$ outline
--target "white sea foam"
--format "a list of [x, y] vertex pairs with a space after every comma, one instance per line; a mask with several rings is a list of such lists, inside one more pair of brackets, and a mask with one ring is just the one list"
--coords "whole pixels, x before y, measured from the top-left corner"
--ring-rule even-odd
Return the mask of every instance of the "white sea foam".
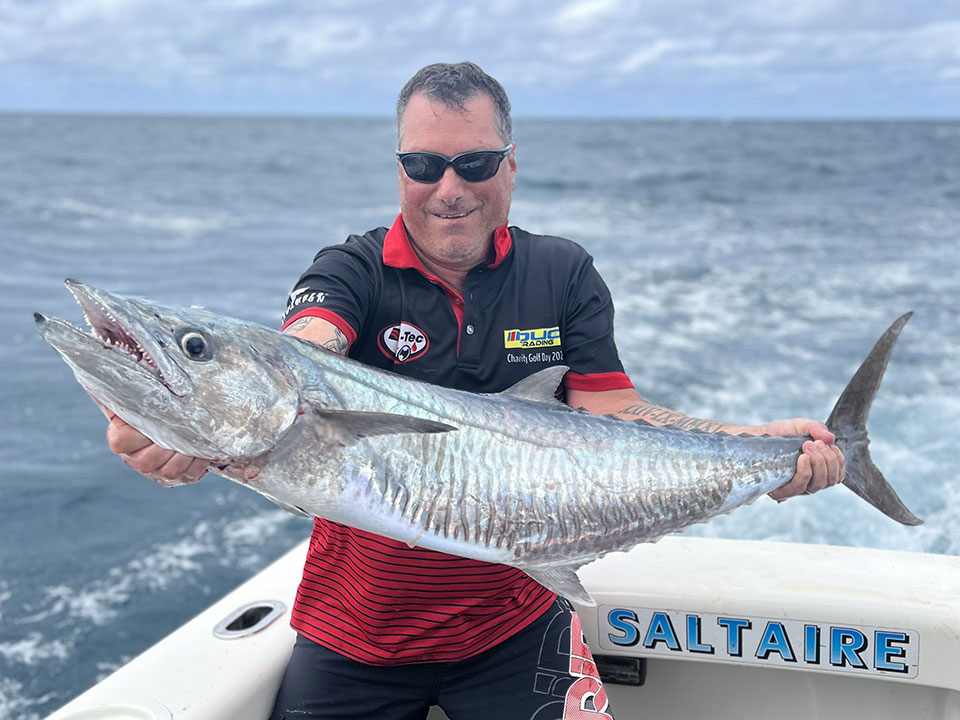
[[12, 597], [12, 593], [9, 589], [9, 584], [5, 579], [0, 582], [0, 621], [3, 621], [4, 614], [3, 605]]
[[11, 678], [0, 677], [0, 720], [38, 720], [42, 715], [33, 708], [41, 708], [55, 697], [56, 693], [50, 693], [37, 697], [30, 697], [26, 695], [23, 684]]
[[297, 522], [296, 518], [289, 513], [279, 510], [260, 513], [253, 517], [237, 519], [227, 524], [223, 529], [223, 544], [224, 554], [220, 562], [231, 566], [251, 569], [262, 566], [264, 559], [259, 551], [265, 539], [276, 535], [279, 530], [291, 522]]
[[125, 565], [113, 568], [103, 577], [97, 578], [80, 587], [68, 584], [49, 586], [41, 590], [40, 609], [16, 621], [20, 624], [48, 623], [52, 618], [62, 617], [99, 626], [105, 625], [115, 620], [132, 598], [141, 593], [166, 591], [190, 577], [201, 577], [210, 558], [216, 557], [223, 566], [256, 568], [262, 566], [264, 559], [258, 551], [265, 538], [275, 535], [284, 524], [297, 519], [286, 512], [270, 510], [243, 518], [202, 522], [189, 529], [178, 539], [157, 544]]
[[[188, 573], [199, 573], [203, 566], [197, 559], [199, 555], [212, 553], [215, 549], [212, 542], [203, 543], [195, 536], [157, 545], [149, 552], [133, 560], [123, 567], [112, 568], [106, 577], [98, 578], [81, 587], [65, 584], [51, 586], [41, 589], [41, 609], [19, 620], [23, 624], [50, 622], [51, 618], [62, 616], [100, 626], [107, 624], [116, 618], [120, 608], [128, 602], [133, 594], [147, 590], [165, 589]], [[198, 526], [197, 534], [202, 536], [203, 528]]]
[[147, 588], [153, 591], [167, 589], [186, 575], [202, 573], [203, 565], [202, 559], [216, 551], [216, 544], [209, 527], [206, 523], [200, 523], [192, 534], [172, 542], [159, 544], [149, 553], [132, 561], [123, 572], [123, 576], [129, 583], [131, 589]]
[[47, 641], [39, 632], [32, 632], [26, 637], [19, 640], [0, 643], [0, 656], [9, 662], [13, 662], [28, 665], [35, 665], [38, 661], [51, 659], [66, 660], [71, 648], [70, 644], [61, 639]]
[[106, 222], [115, 227], [143, 228], [188, 237], [195, 236], [229, 227], [236, 222], [224, 213], [215, 213], [205, 216], [174, 214], [148, 213], [126, 209], [122, 210], [72, 198], [61, 198], [50, 202], [49, 206], [52, 210], [78, 215], [81, 223], [87, 222], [87, 227], [91, 227], [89, 220], [93, 219]]
[[97, 671], [96, 682], [99, 683], [125, 665], [133, 659], [134, 655], [122, 655], [115, 661], [101, 661], [97, 662]]

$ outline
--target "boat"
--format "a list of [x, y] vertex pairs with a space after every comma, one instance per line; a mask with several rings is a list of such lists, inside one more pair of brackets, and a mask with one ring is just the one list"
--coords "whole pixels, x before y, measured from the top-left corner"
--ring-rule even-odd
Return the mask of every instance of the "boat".
[[[775, 717], [781, 720], [850, 717], [877, 720], [960, 720], [960, 557], [851, 547], [671, 536], [625, 553], [613, 553], [579, 570], [583, 584], [597, 601], [597, 607], [577, 607], [582, 626], [617, 720], [744, 720]], [[303, 543], [89, 690], [50, 715], [51, 720], [260, 720], [268, 715], [294, 641], [288, 617], [307, 551]], [[563, 701], [560, 679], [546, 672], [538, 689]], [[445, 718], [440, 708], [431, 708], [429, 720]], [[558, 643], [569, 642], [569, 631], [556, 637]]]

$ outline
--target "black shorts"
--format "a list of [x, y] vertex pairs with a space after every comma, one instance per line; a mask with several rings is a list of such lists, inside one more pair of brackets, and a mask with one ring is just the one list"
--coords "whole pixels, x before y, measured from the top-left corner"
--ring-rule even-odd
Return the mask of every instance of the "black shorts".
[[270, 720], [342, 719], [423, 720], [432, 704], [440, 706], [451, 720], [612, 720], [612, 712], [589, 649], [583, 640], [579, 619], [566, 600], [559, 598], [539, 619], [517, 634], [480, 655], [462, 661], [384, 666], [363, 664], [344, 657], [299, 635], [272, 712]]

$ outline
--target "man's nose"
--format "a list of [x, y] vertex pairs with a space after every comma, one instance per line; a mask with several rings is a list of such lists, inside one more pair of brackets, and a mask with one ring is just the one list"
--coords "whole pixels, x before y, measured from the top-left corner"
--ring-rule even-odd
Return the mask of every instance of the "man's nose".
[[447, 205], [451, 206], [456, 204], [465, 195], [464, 181], [456, 172], [452, 165], [448, 165], [440, 179], [436, 184], [435, 197]]

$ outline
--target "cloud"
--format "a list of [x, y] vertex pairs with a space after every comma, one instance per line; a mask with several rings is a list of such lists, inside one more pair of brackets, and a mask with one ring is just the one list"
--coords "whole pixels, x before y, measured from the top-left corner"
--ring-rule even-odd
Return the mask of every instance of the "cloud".
[[581, 29], [586, 25], [592, 25], [601, 20], [609, 18], [618, 11], [620, 3], [616, 0], [579, 0], [566, 5], [558, 12], [554, 21], [555, 27], [561, 31]]
[[727, 52], [711, 53], [696, 55], [691, 58], [691, 65], [714, 69], [736, 69], [761, 67], [770, 65], [780, 57], [781, 53], [776, 50], [765, 50], [750, 52]]
[[402, 82], [418, 67], [433, 61], [475, 60], [504, 82], [519, 108], [526, 98], [542, 107], [577, 109], [579, 96], [609, 94], [610, 102], [642, 109], [637, 88], [657, 87], [662, 103], [694, 86], [701, 97], [734, 98], [738, 87], [756, 97], [766, 93], [778, 103], [786, 87], [797, 93], [816, 93], [818, 84], [869, 86], [890, 99], [907, 84], [921, 97], [948, 97], [957, 84], [953, 69], [960, 65], [960, 11], [955, 3], [916, 4], [913, 0], [879, 0], [869, 4], [845, 0], [743, 0], [723, 4], [710, 0], [573, 0], [559, 5], [548, 0], [528, 0], [519, 14], [510, 0], [448, 3], [431, 0], [384, 3], [373, 0], [67, 0], [0, 0], [0, 108], [24, 105], [34, 96], [36, 106], [89, 107], [102, 102], [167, 105], [212, 109], [248, 108], [265, 101], [270, 109], [294, 108], [350, 112], [390, 106]]
[[619, 63], [618, 68], [621, 72], [628, 73], [655, 62], [667, 53], [681, 47], [675, 40], [661, 39], [647, 46], [642, 47], [625, 58]]

